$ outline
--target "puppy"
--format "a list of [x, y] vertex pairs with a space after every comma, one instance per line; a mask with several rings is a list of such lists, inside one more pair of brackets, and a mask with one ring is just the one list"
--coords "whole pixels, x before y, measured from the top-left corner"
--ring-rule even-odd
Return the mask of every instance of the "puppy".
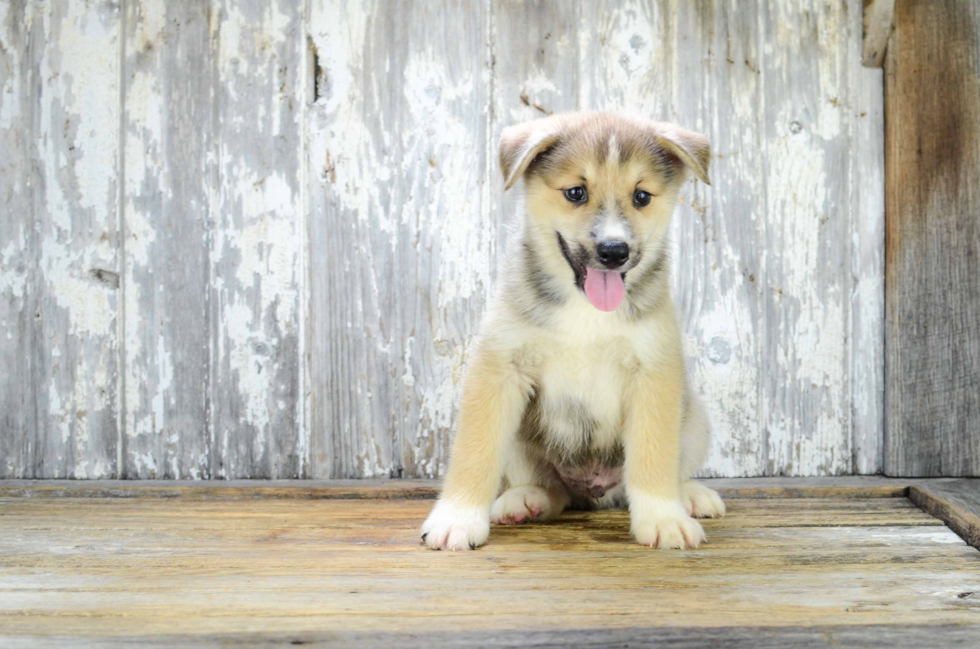
[[629, 505], [632, 535], [640, 544], [661, 548], [696, 548], [706, 537], [695, 517], [724, 516], [725, 506], [715, 492], [691, 480], [706, 455], [711, 430], [704, 409], [687, 384], [679, 330], [669, 289], [666, 233], [679, 190], [690, 172], [707, 184], [710, 146], [703, 136], [672, 125], [602, 113], [572, 113], [536, 120], [505, 129], [500, 144], [500, 163], [507, 190], [523, 177], [525, 184], [526, 223], [501, 272], [500, 281], [468, 363], [458, 428], [442, 493], [422, 529], [422, 542], [432, 549], [474, 549], [487, 541], [491, 523], [512, 524], [555, 518], [566, 508], [605, 508]]

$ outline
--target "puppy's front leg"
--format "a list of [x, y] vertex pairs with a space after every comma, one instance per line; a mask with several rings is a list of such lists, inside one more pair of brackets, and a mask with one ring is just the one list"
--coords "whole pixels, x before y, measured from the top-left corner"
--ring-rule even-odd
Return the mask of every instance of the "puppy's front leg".
[[651, 547], [666, 548], [696, 548], [705, 538], [701, 525], [688, 515], [680, 499], [680, 485], [679, 480], [681, 397], [683, 369], [678, 359], [653, 372], [641, 368], [634, 377], [628, 394], [624, 439], [626, 488], [629, 504], [632, 533], [638, 542]]
[[510, 362], [493, 350], [483, 348], [478, 350], [468, 369], [465, 381], [459, 424], [453, 445], [449, 468], [442, 493], [422, 528], [422, 540], [431, 549], [473, 549], [485, 543], [489, 534], [490, 508], [500, 487], [502, 454], [519, 426], [531, 389], [530, 381]]

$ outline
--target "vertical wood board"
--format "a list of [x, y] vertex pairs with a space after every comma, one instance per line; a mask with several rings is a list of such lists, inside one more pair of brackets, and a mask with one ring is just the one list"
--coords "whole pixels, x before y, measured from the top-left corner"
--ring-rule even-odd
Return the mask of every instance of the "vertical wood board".
[[32, 3], [34, 25], [31, 30], [36, 102], [36, 154], [33, 183], [34, 227], [38, 247], [34, 287], [37, 315], [34, 326], [34, 373], [37, 406], [34, 476], [40, 478], [96, 478], [117, 474], [118, 394], [118, 295], [120, 274], [118, 248], [119, 60], [120, 11], [118, 3], [98, 0], [75, 2]]
[[887, 238], [886, 251], [886, 401], [885, 472], [889, 475], [931, 476], [980, 475], [980, 233], [980, 207], [980, 7], [966, 0], [938, 3], [899, 0], [895, 9], [895, 30], [886, 55]]
[[758, 23], [766, 8], [758, 4], [718, 3], [697, 8], [690, 4], [679, 6], [670, 42], [675, 72], [670, 85], [672, 97], [658, 116], [706, 134], [712, 146], [711, 187], [692, 181], [682, 193], [672, 226], [674, 296], [685, 339], [692, 387], [701, 394], [712, 416], [713, 443], [705, 475], [766, 475], [774, 469], [769, 443], [772, 436], [763, 418], [766, 403], [764, 351], [768, 328], [764, 233], [770, 218], [764, 204], [766, 147], [763, 51], [765, 36]]
[[306, 459], [300, 388], [302, 376], [300, 324], [301, 317], [303, 218], [301, 104], [306, 59], [300, 0], [269, 4], [255, 0], [223, 0], [212, 7], [217, 37], [214, 78], [215, 114], [211, 134], [215, 142], [210, 208], [215, 223], [211, 243], [211, 283], [212, 361], [211, 376], [212, 476], [221, 477], [287, 478], [304, 476]]
[[212, 96], [210, 7], [207, 2], [176, 3], [126, 2], [123, 111], [124, 158], [123, 247], [125, 429], [122, 472], [126, 478], [204, 478], [210, 475], [207, 409], [209, 357], [209, 157], [211, 144]]
[[416, 476], [436, 477], [444, 472], [468, 340], [476, 331], [488, 293], [495, 254], [496, 224], [487, 207], [488, 108], [490, 79], [487, 56], [487, 7], [482, 3], [348, 3], [323, 0], [312, 4], [311, 35], [319, 72], [318, 97], [311, 109], [310, 136], [313, 410], [315, 448], [312, 475], [326, 477]]
[[26, 1], [17, 1], [0, 4], [0, 366], [4, 369], [0, 374], [0, 478], [34, 478], [35, 459], [34, 450], [36, 424], [34, 362], [34, 326], [36, 315], [34, 288], [37, 250], [33, 224], [32, 175], [35, 143], [33, 139], [35, 107], [32, 101], [35, 80], [30, 48], [33, 17]]

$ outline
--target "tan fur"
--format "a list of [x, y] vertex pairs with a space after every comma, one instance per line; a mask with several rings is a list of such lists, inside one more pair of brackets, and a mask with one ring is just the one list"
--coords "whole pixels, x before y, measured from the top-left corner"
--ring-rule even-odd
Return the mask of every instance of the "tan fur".
[[478, 349], [469, 367], [465, 381], [460, 420], [452, 451], [453, 461], [445, 480], [444, 493], [451, 495], [454, 502], [469, 506], [486, 506], [495, 498], [499, 489], [500, 464], [502, 457], [506, 431], [516, 429], [531, 389], [530, 383], [514, 363], [489, 344]]
[[[632, 532], [639, 542], [656, 547], [696, 547], [704, 538], [702, 528], [690, 515], [723, 516], [725, 507], [713, 492], [689, 479], [703, 461], [709, 433], [706, 415], [686, 381], [679, 329], [668, 286], [665, 237], [678, 192], [689, 172], [708, 183], [709, 146], [703, 137], [675, 126], [599, 113], [572, 113], [530, 122], [504, 130], [499, 156], [506, 187], [525, 178], [526, 226], [500, 275], [500, 283], [467, 369], [460, 419], [442, 495], [422, 528], [424, 544], [435, 549], [474, 548], [488, 540], [489, 522], [512, 523], [556, 517], [566, 506], [609, 507], [629, 502]], [[614, 312], [602, 312], [590, 305], [580, 287], [585, 268], [595, 267], [597, 241], [628, 241], [632, 256], [616, 272], [625, 272], [626, 299]], [[571, 187], [586, 187], [589, 200], [573, 203], [563, 193]], [[646, 207], [634, 201], [638, 189], [653, 195]], [[589, 494], [574, 490], [581, 484], [589, 485]]]

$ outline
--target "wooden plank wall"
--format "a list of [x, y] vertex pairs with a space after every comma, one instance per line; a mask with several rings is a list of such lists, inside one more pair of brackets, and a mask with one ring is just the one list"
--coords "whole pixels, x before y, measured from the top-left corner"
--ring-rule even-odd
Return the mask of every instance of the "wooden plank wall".
[[899, 0], [895, 8], [895, 30], [886, 54], [887, 174], [887, 380], [888, 408], [885, 469], [889, 475], [922, 476], [980, 475], [980, 222], [980, 7], [968, 0], [933, 3], [923, 1]]
[[0, 250], [3, 260], [0, 306], [4, 365], [0, 379], [4, 410], [0, 417], [0, 475], [94, 478], [116, 473], [118, 448], [119, 302], [120, 257], [118, 243], [120, 108], [120, 23], [117, 3], [107, 1], [82, 3], [64, 1], [41, 5], [7, 1], [0, 10], [3, 38], [3, 77], [0, 135], [6, 145], [0, 153], [4, 185]]
[[388, 2], [297, 0], [271, 5], [247, 0], [82, 2], [14, 0], [0, 7], [0, 358], [0, 477], [437, 477], [444, 471], [468, 340], [480, 320], [515, 223], [519, 193], [503, 194], [493, 146], [502, 128], [519, 120], [576, 108], [625, 110], [701, 130], [713, 141], [712, 186], [688, 185], [673, 224], [673, 259], [677, 299], [694, 383], [705, 397], [717, 428], [706, 476], [868, 474], [882, 469], [883, 375], [883, 119], [881, 71], [861, 68], [861, 2], [605, 1], [594, 3], [507, 0]]

